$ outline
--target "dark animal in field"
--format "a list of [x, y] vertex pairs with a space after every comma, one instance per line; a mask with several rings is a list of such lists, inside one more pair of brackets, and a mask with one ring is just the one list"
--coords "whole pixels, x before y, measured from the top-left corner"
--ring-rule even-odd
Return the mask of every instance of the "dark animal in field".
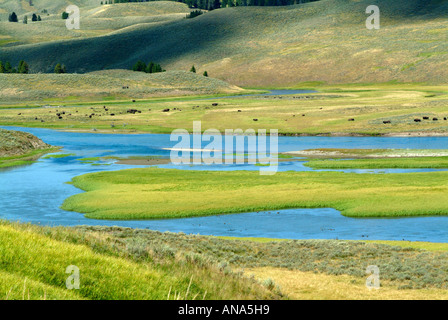
[[169, 112], [170, 110], [168, 107], [167, 109], [163, 109], [162, 113], [163, 112]]
[[218, 106], [218, 103], [213, 103], [212, 106]]
[[387, 121], [383, 121], [384, 124], [389, 124], [392, 122], [388, 120]]
[[128, 113], [134, 114], [138, 112], [138, 110], [136, 109], [128, 109], [127, 112]]
[[423, 117], [424, 120], [428, 120], [430, 118], [426, 116]]
[[302, 114], [302, 116], [305, 116], [305, 114]]
[[136, 102], [136, 100], [132, 100], [132, 102]]
[[57, 117], [60, 119], [63, 119], [63, 117], [61, 116]]
[[20, 116], [21, 114], [22, 113], [17, 114]]
[[438, 118], [435, 117], [431, 120], [435, 121], [438, 121]]
[[111, 113], [110, 116], [115, 116], [115, 114]]
[[253, 121], [258, 121], [258, 119], [253, 119]]
[[347, 120], [349, 121], [355, 121], [355, 119], [354, 118], [350, 118], [350, 119]]
[[442, 119], [446, 121], [447, 119], [447, 117], [445, 117]]
[[243, 112], [240, 110], [236, 111], [239, 112]]
[[416, 118], [415, 120], [414, 118], [414, 122], [421, 122], [421, 119]]

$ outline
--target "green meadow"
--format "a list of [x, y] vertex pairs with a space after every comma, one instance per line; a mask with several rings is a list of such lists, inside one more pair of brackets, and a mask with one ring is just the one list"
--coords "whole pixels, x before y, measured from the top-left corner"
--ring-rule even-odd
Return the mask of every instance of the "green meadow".
[[[235, 96], [231, 98], [209, 99], [197, 96], [181, 98], [159, 97], [136, 99], [133, 103], [131, 98], [111, 102], [98, 100], [90, 102], [56, 100], [47, 104], [40, 102], [41, 108], [31, 107], [20, 109], [11, 108], [6, 104], [0, 107], [0, 125], [36, 127], [75, 131], [86, 131], [103, 133], [137, 133], [141, 132], [160, 133], [170, 133], [175, 129], [181, 128], [192, 132], [193, 121], [201, 121], [203, 130], [212, 128], [223, 132], [227, 129], [278, 129], [279, 133], [285, 135], [357, 135], [374, 136], [378, 135], [423, 136], [448, 134], [448, 115], [445, 104], [448, 93], [448, 87], [443, 85], [394, 84], [348, 85], [336, 86], [319, 86], [316, 93], [302, 95], [266, 96]], [[209, 83], [203, 76], [187, 76]], [[129, 114], [128, 109], [136, 109], [141, 113]], [[96, 90], [91, 83], [87, 90]], [[14, 75], [25, 79], [28, 75]], [[65, 112], [60, 118], [57, 113]], [[148, 80], [152, 77], [143, 74]], [[133, 72], [127, 71], [131, 78]], [[54, 87], [56, 94], [58, 89]]]
[[97, 219], [149, 219], [178, 218], [293, 208], [319, 208], [330, 207], [339, 210], [343, 215], [351, 217], [391, 217], [444, 215], [448, 214], [448, 172], [436, 172], [393, 174], [365, 174], [334, 172], [279, 172], [272, 176], [262, 176], [256, 171], [214, 172], [151, 168], [143, 168], [109, 172], [92, 173], [76, 177], [72, 180], [73, 185], [86, 192], [69, 197], [63, 204], [62, 209], [84, 213], [86, 217]]

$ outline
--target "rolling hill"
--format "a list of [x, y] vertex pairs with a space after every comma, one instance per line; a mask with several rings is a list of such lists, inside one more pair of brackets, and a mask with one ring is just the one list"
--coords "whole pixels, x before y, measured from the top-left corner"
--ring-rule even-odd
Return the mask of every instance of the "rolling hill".
[[172, 71], [150, 74], [125, 70], [105, 70], [84, 74], [0, 74], [0, 101], [5, 102], [34, 101], [48, 101], [53, 99], [64, 100], [65, 98], [79, 100], [101, 99], [105, 97], [128, 99], [139, 99], [158, 96], [194, 94], [241, 93], [242, 89], [220, 80], [185, 71]]
[[[214, 10], [193, 19], [168, 19], [158, 23], [144, 23], [138, 19], [154, 19], [165, 15], [147, 15], [136, 19], [137, 12], [131, 10], [133, 4], [127, 4], [130, 16], [121, 18], [135, 19], [135, 23], [99, 36], [78, 35], [77, 39], [69, 39], [19, 45], [0, 46], [0, 61], [9, 60], [15, 64], [22, 58], [30, 64], [32, 72], [51, 72], [57, 62], [65, 63], [70, 70], [80, 73], [106, 69], [128, 68], [139, 59], [157, 61], [169, 70], [188, 70], [193, 63], [201, 70], [207, 70], [212, 76], [240, 86], [259, 87], [287, 87], [300, 86], [301, 82], [316, 81], [331, 83], [360, 83], [397, 81], [409, 82], [446, 83], [448, 78], [448, 51], [447, 30], [448, 0], [409, 1], [377, 0], [322, 0], [317, 2], [283, 7], [237, 7]], [[366, 6], [377, 3], [381, 10], [381, 30], [366, 30]], [[81, 18], [81, 24], [89, 25], [95, 16], [105, 17], [116, 12], [118, 4], [103, 12], [92, 6]], [[167, 4], [155, 2], [138, 4], [158, 6]], [[93, 2], [83, 1], [89, 5]]]

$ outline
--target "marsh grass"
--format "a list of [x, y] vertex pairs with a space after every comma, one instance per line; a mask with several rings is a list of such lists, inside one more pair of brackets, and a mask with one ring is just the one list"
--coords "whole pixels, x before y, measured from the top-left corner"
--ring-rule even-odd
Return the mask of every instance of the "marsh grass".
[[272, 176], [261, 176], [255, 171], [220, 172], [196, 171], [153, 168], [142, 168], [108, 172], [93, 173], [75, 177], [72, 181], [73, 185], [85, 191], [69, 198], [63, 203], [62, 209], [84, 213], [86, 217], [97, 219], [149, 219], [178, 218], [247, 212], [275, 210], [291, 208], [321, 208], [330, 207], [339, 210], [343, 215], [353, 217], [393, 217], [443, 215], [448, 214], [448, 172], [433, 172], [394, 174], [365, 174], [334, 172], [279, 172]]

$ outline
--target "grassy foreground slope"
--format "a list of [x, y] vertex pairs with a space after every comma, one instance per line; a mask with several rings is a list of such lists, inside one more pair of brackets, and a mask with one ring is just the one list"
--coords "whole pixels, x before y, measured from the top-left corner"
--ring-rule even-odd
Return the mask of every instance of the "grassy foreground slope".
[[[218, 9], [193, 19], [183, 19], [155, 25], [144, 25], [105, 36], [0, 48], [0, 60], [10, 60], [16, 64], [21, 58], [28, 61], [33, 72], [51, 72], [56, 62], [66, 63], [68, 70], [80, 72], [114, 68], [128, 68], [138, 59], [158, 61], [169, 70], [188, 70], [194, 63], [200, 71], [206, 70], [214, 76], [240, 86], [294, 86], [304, 81], [321, 81], [335, 83], [404, 81], [445, 83], [448, 75], [447, 61], [448, 45], [446, 37], [448, 2], [444, 0], [421, 1], [417, 0], [376, 0], [322, 0], [317, 2], [285, 7], [242, 7]], [[373, 4], [380, 5], [382, 22], [380, 30], [366, 30], [366, 7]]]
[[[290, 298], [313, 299], [337, 299], [341, 298], [356, 299], [447, 298], [446, 285], [447, 276], [445, 270], [447, 263], [446, 252], [425, 250], [425, 248], [442, 244], [395, 242], [391, 245], [357, 241], [317, 240], [292, 240], [263, 242], [243, 240], [228, 240], [212, 237], [159, 232], [155, 231], [124, 228], [92, 227], [80, 227], [75, 229], [82, 232], [89, 239], [101, 240], [103, 248], [114, 245], [115, 248], [124, 249], [132, 256], [144, 257], [146, 252], [162, 252], [176, 256], [187, 254], [200, 264], [218, 264], [222, 270], [242, 271], [247, 275], [255, 271], [269, 288], [275, 291], [280, 284], [280, 291], [288, 293]], [[366, 271], [367, 265], [378, 265], [381, 273], [381, 290], [370, 291], [365, 287]], [[421, 249], [410, 248], [422, 244]], [[300, 295], [294, 294], [301, 290]]]
[[94, 173], [76, 177], [72, 180], [73, 184], [86, 192], [72, 196], [64, 202], [63, 209], [85, 213], [86, 217], [98, 219], [146, 219], [177, 218], [292, 208], [315, 208], [330, 207], [339, 210], [343, 215], [353, 217], [384, 217], [442, 215], [448, 214], [448, 172], [432, 172], [378, 175], [335, 172], [279, 172], [272, 176], [262, 176], [256, 171], [216, 172], [150, 168]]
[[[129, 241], [123, 245], [114, 245], [114, 241], [108, 242], [108, 234], [91, 235], [66, 228], [44, 228], [28, 225], [0, 222], [0, 274], [2, 278], [0, 285], [0, 299], [132, 299], [199, 299], [272, 299], [281, 298], [278, 294], [270, 291], [256, 282], [231, 272], [224, 272], [215, 265], [185, 253], [177, 256], [166, 246], [153, 247], [139, 246], [138, 242]], [[80, 290], [66, 290], [66, 280], [72, 273], [66, 274], [66, 268], [71, 265], [78, 266], [80, 273]]]
[[[115, 227], [43, 227], [1, 221], [0, 226], [1, 256], [0, 265], [0, 299], [109, 299], [279, 299], [283, 298], [302, 299], [446, 299], [447, 264], [446, 253], [409, 247], [418, 243], [394, 243], [394, 245], [355, 241], [317, 240], [273, 241], [263, 242], [244, 240], [228, 240], [209, 237]], [[367, 265], [377, 265], [381, 272], [381, 290], [370, 290], [365, 287]], [[78, 266], [80, 273], [80, 290], [66, 290], [66, 280], [71, 275], [66, 273], [66, 268], [71, 265]], [[252, 274], [261, 282], [254, 281]]]

